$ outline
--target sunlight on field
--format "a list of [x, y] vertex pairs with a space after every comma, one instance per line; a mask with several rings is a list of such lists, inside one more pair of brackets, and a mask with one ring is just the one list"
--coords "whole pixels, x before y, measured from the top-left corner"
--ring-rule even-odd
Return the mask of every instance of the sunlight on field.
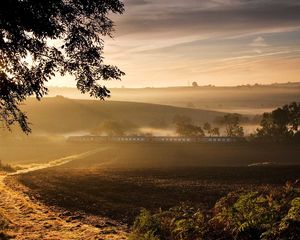
[[300, 1], [295, 0], [125, 0], [57, 0], [53, 1], [9, 0], [0, 2], [0, 240], [277, 240], [300, 240]]

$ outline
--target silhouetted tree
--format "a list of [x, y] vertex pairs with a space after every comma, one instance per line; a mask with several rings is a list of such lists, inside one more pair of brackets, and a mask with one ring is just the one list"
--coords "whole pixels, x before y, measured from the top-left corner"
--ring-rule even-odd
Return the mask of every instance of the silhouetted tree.
[[208, 136], [219, 136], [220, 134], [219, 128], [215, 127], [211, 127], [213, 126], [209, 123], [205, 123], [203, 126], [203, 130], [207, 133]]
[[224, 115], [221, 121], [221, 123], [225, 126], [226, 134], [227, 136], [234, 137], [240, 137], [244, 136], [244, 132], [243, 127], [242, 127], [239, 125], [241, 121], [242, 116], [239, 114], [233, 113], [235, 114], [228, 114]]
[[205, 136], [203, 129], [199, 126], [192, 124], [192, 122], [190, 118], [183, 116], [176, 116], [174, 120], [176, 131], [176, 133], [180, 135], [180, 136], [195, 137]]
[[177, 125], [176, 127], [176, 131], [180, 136], [195, 137], [200, 137], [205, 136], [203, 129], [199, 126], [194, 125], [190, 124], [185, 124], [187, 125]]
[[276, 109], [270, 113], [264, 113], [260, 124], [261, 128], [257, 129], [257, 136], [263, 138], [269, 138], [275, 141], [282, 140], [286, 139], [300, 136], [299, 125], [300, 127], [300, 103], [293, 102], [293, 103], [284, 106]]
[[283, 106], [283, 109], [288, 112], [289, 123], [289, 127], [294, 133], [298, 133], [299, 132], [300, 122], [300, 103], [292, 102], [291, 104]]
[[124, 73], [114, 66], [103, 64], [103, 40], [101, 36], [112, 36], [113, 26], [113, 21], [107, 17], [109, 13], [123, 14], [124, 6], [120, 0], [39, 0], [8, 0], [0, 2], [0, 120], [4, 122], [8, 128], [17, 121], [24, 132], [29, 133], [30, 129], [26, 116], [19, 108], [19, 104], [29, 96], [34, 95], [39, 100], [48, 92], [45, 83], [58, 72], [62, 75], [69, 74], [75, 77], [78, 89], [83, 93], [88, 93], [94, 97], [102, 99], [109, 97], [109, 90], [104, 86], [100, 85], [99, 80], [119, 79]]
[[211, 133], [212, 130], [212, 127], [210, 123], [206, 122], [203, 126], [203, 130], [210, 136], [212, 135], [212, 131]]
[[198, 83], [194, 81], [193, 83], [192, 81], [192, 86], [194, 87], [198, 87]]
[[123, 125], [120, 123], [116, 121], [110, 120], [106, 120], [99, 124], [93, 132], [95, 134], [99, 135], [116, 136], [122, 136], [125, 134], [125, 130]]
[[211, 134], [213, 136], [220, 136], [220, 132], [219, 128], [215, 127], [213, 129], [212, 127]]

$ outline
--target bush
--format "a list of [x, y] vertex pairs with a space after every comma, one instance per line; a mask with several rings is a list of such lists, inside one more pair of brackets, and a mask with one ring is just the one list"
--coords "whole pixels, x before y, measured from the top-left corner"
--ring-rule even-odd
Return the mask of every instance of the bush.
[[289, 182], [281, 189], [269, 189], [259, 192], [238, 192], [230, 193], [225, 197], [218, 201], [209, 216], [204, 216], [199, 210], [184, 204], [178, 207], [172, 208], [167, 211], [163, 211], [153, 214], [146, 210], [142, 210], [141, 214], [136, 218], [130, 240], [197, 240], [203, 239], [208, 240], [293, 240], [300, 239], [300, 197], [299, 180], [292, 184]]
[[5, 232], [9, 226], [9, 224], [7, 220], [0, 214], [0, 239], [2, 240], [11, 239], [11, 237], [7, 234]]
[[[300, 215], [300, 190], [295, 186], [299, 183], [297, 181], [295, 184], [287, 183], [284, 188], [277, 190], [268, 190], [264, 192], [232, 193], [219, 201], [213, 210], [214, 215], [210, 221], [211, 224], [217, 225], [221, 225], [226, 233], [232, 235], [233, 239], [245, 240], [256, 239], [268, 240], [283, 239], [299, 239]], [[298, 237], [295, 238], [291, 237], [294, 235]]]
[[142, 210], [140, 215], [137, 217], [133, 227], [133, 231], [130, 238], [132, 240], [166, 240], [170, 239], [179, 240], [184, 240], [203, 239], [204, 234], [204, 227], [205, 223], [203, 214], [198, 210], [188, 206], [189, 205], [182, 204], [181, 206], [172, 208], [167, 211], [160, 211], [157, 213], [152, 215], [150, 212], [144, 209]]
[[7, 164], [3, 164], [1, 160], [0, 161], [0, 171], [9, 172], [15, 172], [16, 170], [11, 166]]

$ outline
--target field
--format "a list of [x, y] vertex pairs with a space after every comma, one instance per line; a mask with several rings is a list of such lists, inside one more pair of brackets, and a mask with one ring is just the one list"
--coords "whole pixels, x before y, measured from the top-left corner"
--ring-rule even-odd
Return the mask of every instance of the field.
[[[0, 159], [6, 169], [11, 167], [18, 171], [16, 176], [0, 175], [0, 186], [2, 193], [0, 201], [0, 216], [12, 216], [15, 224], [7, 226], [4, 232], [11, 230], [23, 236], [19, 229], [25, 229], [26, 236], [37, 236], [46, 229], [46, 235], [50, 240], [63, 233], [67, 235], [71, 232], [80, 239], [84, 238], [86, 231], [97, 239], [125, 239], [135, 218], [143, 208], [153, 211], [165, 210], [186, 202], [208, 214], [216, 202], [230, 192], [267, 190], [280, 188], [288, 181], [293, 181], [300, 178], [300, 149], [298, 143], [270, 143], [244, 142], [224, 144], [196, 143], [117, 143], [71, 142], [67, 141], [68, 136], [89, 134], [104, 121], [118, 121], [128, 128], [142, 132], [168, 136], [174, 134], [174, 117], [181, 115], [191, 118], [194, 123], [214, 122], [215, 118], [222, 116], [227, 112], [242, 112], [251, 119], [255, 115], [294, 100], [298, 100], [298, 85], [293, 88], [289, 85], [268, 87], [266, 92], [262, 87], [218, 88], [209, 87], [205, 88], [135, 89], [119, 89], [115, 91], [120, 101], [128, 95], [132, 96], [129, 102], [115, 101], [76, 100], [60, 96], [44, 99], [40, 102], [30, 98], [22, 107], [27, 113], [32, 124], [33, 134], [27, 136], [14, 129], [12, 134], [0, 131]], [[249, 121], [243, 125], [248, 134], [258, 126]], [[28, 219], [35, 219], [34, 227]]]
[[300, 0], [194, 0], [190, 1], [118, 0], [57, 0], [51, 1], [10, 0], [2, 2], [0, 9], [0, 240], [238, 240], [300, 240], [300, 6]]
[[[294, 180], [300, 177], [299, 155], [299, 146], [286, 146], [282, 145], [274, 146], [253, 146], [249, 145], [239, 146], [197, 145], [147, 144], [143, 145], [129, 144], [116, 144], [110, 146], [103, 152], [79, 159], [62, 166], [21, 175], [17, 177], [20, 182], [31, 189], [30, 194], [45, 203], [74, 212], [80, 211], [82, 214], [104, 216], [130, 224], [143, 207], [151, 210], [164, 209], [177, 205], [183, 202], [189, 202], [198, 207], [207, 210], [211, 208], [217, 200], [231, 191], [263, 189], [268, 186], [275, 187], [282, 186], [288, 180]], [[269, 159], [275, 160], [279, 165], [260, 167], [246, 167], [249, 163], [260, 162]]]
[[114, 170], [92, 169], [88, 170], [72, 169], [59, 169], [45, 170], [26, 175], [19, 176], [19, 180], [31, 189], [31, 193], [40, 200], [50, 205], [55, 206], [75, 212], [80, 211], [86, 214], [105, 216], [123, 222], [131, 224], [141, 208], [146, 208], [151, 210], [166, 209], [178, 205], [182, 202], [188, 202], [204, 210], [210, 209], [215, 203], [219, 199], [224, 196], [229, 192], [243, 189], [246, 190], [256, 190], [259, 188], [264, 188], [270, 185], [274, 187], [281, 186], [288, 180], [296, 180], [299, 176], [300, 166], [296, 167], [277, 167], [255, 168], [236, 167], [228, 168], [224, 167], [216, 168], [192, 168], [170, 169], [160, 170], [156, 169], [148, 170], [144, 169], [138, 170]]
[[[131, 143], [119, 143], [115, 144], [98, 144], [98, 147], [107, 147], [107, 149], [100, 154], [95, 154], [85, 158], [79, 159], [67, 164], [66, 167], [71, 168], [82, 168], [97, 167], [101, 168], [105, 167], [114, 168], [159, 168], [195, 166], [198, 167], [243, 166], [247, 166], [251, 164], [267, 162], [280, 165], [298, 165], [300, 162], [300, 150], [299, 145], [277, 144], [247, 143], [225, 144], [203, 144], [195, 143], [191, 144], [169, 143], [143, 143], [139, 144]], [[81, 143], [82, 148], [85, 145], [89, 146], [89, 143]]]
[[67, 156], [84, 152], [97, 148], [98, 147], [92, 144], [86, 145], [76, 144], [68, 142], [61, 138], [37, 137], [30, 137], [22, 136], [26, 139], [1, 139], [0, 144], [0, 159], [3, 163], [10, 164], [16, 166], [22, 166], [27, 167], [31, 165], [45, 163], [58, 158], [62, 158]]

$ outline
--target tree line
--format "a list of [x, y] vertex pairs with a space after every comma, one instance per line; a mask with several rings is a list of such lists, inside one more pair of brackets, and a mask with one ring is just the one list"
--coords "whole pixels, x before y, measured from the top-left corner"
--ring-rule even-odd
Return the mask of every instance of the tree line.
[[[221, 136], [220, 127], [214, 126], [210, 123], [207, 122], [202, 125], [193, 124], [191, 119], [187, 117], [181, 116], [176, 116], [174, 119], [175, 129], [176, 133], [181, 136], [198, 137], [211, 136], [209, 137], [216, 136]], [[235, 114], [227, 114], [220, 118], [218, 118], [217, 122], [218, 126], [221, 126], [225, 128], [225, 135], [231, 137], [244, 137], [244, 129], [240, 124], [242, 120], [242, 115], [234, 113]]]
[[[248, 139], [250, 141], [258, 140], [265, 141], [272, 141], [276, 142], [283, 141], [300, 141], [300, 103], [292, 102], [276, 109], [274, 111], [262, 114], [259, 126], [254, 133], [251, 134]], [[221, 136], [220, 127], [224, 128], [224, 135], [230, 137], [245, 137], [245, 132], [243, 126], [241, 126], [245, 119], [245, 117], [236, 113], [230, 113], [215, 119], [215, 123], [218, 127], [214, 126], [210, 123], [205, 123], [202, 125], [192, 123], [190, 118], [183, 116], [178, 116], [174, 118], [175, 129], [177, 134], [181, 136], [203, 137], [206, 136]]]
[[[185, 137], [202, 137], [206, 136], [211, 137], [225, 136], [230, 137], [245, 137], [250, 141], [272, 141], [276, 142], [283, 141], [300, 141], [300, 103], [293, 102], [278, 108], [271, 112], [263, 114], [258, 128], [249, 136], [245, 136], [245, 132], [243, 126], [242, 126], [245, 122], [246, 117], [236, 113], [230, 113], [220, 117], [217, 117], [213, 123], [206, 122], [201, 124], [194, 123], [190, 117], [179, 115], [175, 116], [173, 120], [173, 126], [177, 135]], [[131, 132], [134, 132], [138, 135], [143, 134], [138, 131], [138, 126], [135, 124], [127, 121], [123, 122], [112, 120], [105, 120], [92, 130], [92, 134], [104, 134], [110, 136], [115, 136], [126, 135]]]

